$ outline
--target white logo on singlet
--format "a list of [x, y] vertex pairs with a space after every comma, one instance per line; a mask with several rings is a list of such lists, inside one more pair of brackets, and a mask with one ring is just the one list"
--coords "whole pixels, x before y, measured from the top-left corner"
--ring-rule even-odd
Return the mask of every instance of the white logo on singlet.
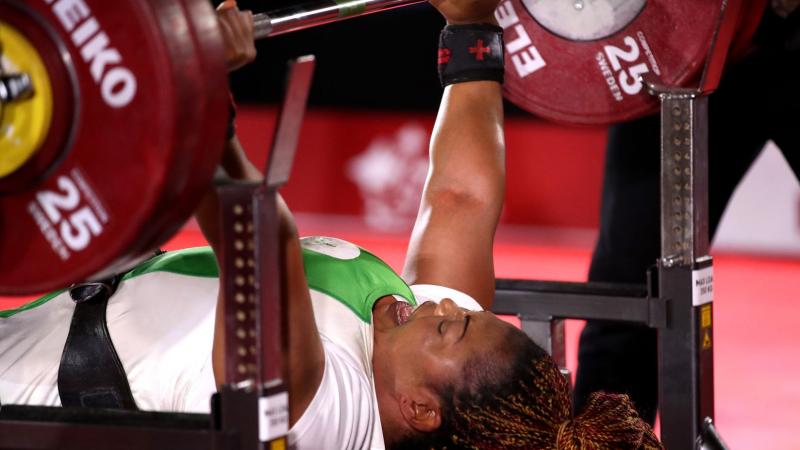
[[357, 258], [361, 252], [359, 248], [353, 244], [340, 239], [328, 237], [311, 237], [300, 240], [303, 248], [341, 260], [349, 260]]

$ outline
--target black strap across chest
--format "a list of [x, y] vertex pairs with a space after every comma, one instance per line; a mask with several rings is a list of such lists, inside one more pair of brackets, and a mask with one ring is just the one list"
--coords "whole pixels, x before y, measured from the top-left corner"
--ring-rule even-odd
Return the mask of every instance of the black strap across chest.
[[67, 338], [61, 359], [58, 374], [58, 387], [62, 405], [66, 407], [86, 407], [137, 410], [136, 405], [132, 395], [126, 374], [115, 349], [107, 328], [106, 315], [107, 304], [119, 284], [121, 277], [117, 276], [108, 280], [77, 285], [70, 288], [70, 295], [76, 304]]

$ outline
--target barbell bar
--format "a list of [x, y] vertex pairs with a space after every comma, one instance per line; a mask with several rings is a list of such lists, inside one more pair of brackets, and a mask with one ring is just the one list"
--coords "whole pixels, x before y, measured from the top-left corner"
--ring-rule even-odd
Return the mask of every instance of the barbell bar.
[[347, 19], [425, 2], [425, 0], [359, 0], [339, 1], [326, 0], [296, 5], [270, 12], [254, 14], [254, 39], [261, 39]]

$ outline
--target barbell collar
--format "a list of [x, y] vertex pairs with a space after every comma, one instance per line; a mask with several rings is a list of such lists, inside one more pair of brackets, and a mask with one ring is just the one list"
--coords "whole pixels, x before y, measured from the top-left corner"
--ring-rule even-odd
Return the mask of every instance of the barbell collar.
[[29, 75], [23, 73], [0, 76], [0, 103], [9, 103], [13, 101], [20, 100], [27, 98], [33, 93], [33, 84]]
[[319, 0], [317, 1], [293, 6], [273, 11], [254, 15], [254, 39], [261, 39], [347, 19], [424, 2], [424, 0]]

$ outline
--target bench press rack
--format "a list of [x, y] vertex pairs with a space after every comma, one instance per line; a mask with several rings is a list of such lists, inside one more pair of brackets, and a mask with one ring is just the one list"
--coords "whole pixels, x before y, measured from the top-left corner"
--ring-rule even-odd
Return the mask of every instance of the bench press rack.
[[520, 280], [497, 280], [493, 312], [520, 316], [523, 331], [550, 353], [563, 370], [565, 366], [563, 318], [621, 321], [645, 325], [658, 330], [658, 367], [661, 438], [666, 448], [680, 450], [726, 448], [713, 427], [714, 410], [712, 316], [713, 279], [712, 259], [709, 255], [708, 200], [708, 98], [702, 90], [666, 88], [648, 82], [649, 90], [661, 100], [661, 257], [648, 273], [646, 285], [598, 283], [567, 283]]
[[514, 280], [497, 280], [493, 312], [520, 316], [524, 332], [551, 354], [564, 372], [565, 362], [563, 318], [612, 320], [646, 325], [658, 331], [658, 369], [661, 440], [667, 450], [714, 450], [727, 448], [714, 427], [713, 332], [713, 269], [709, 249], [708, 180], [708, 95], [717, 88], [726, 60], [728, 49], [736, 29], [737, 6], [722, 2], [723, 19], [717, 25], [697, 88], [662, 87], [653, 79], [643, 79], [649, 92], [660, 100], [661, 135], [660, 139], [661, 183], [660, 201], [661, 255], [654, 268], [648, 271], [645, 285], [597, 283], [567, 283]]

